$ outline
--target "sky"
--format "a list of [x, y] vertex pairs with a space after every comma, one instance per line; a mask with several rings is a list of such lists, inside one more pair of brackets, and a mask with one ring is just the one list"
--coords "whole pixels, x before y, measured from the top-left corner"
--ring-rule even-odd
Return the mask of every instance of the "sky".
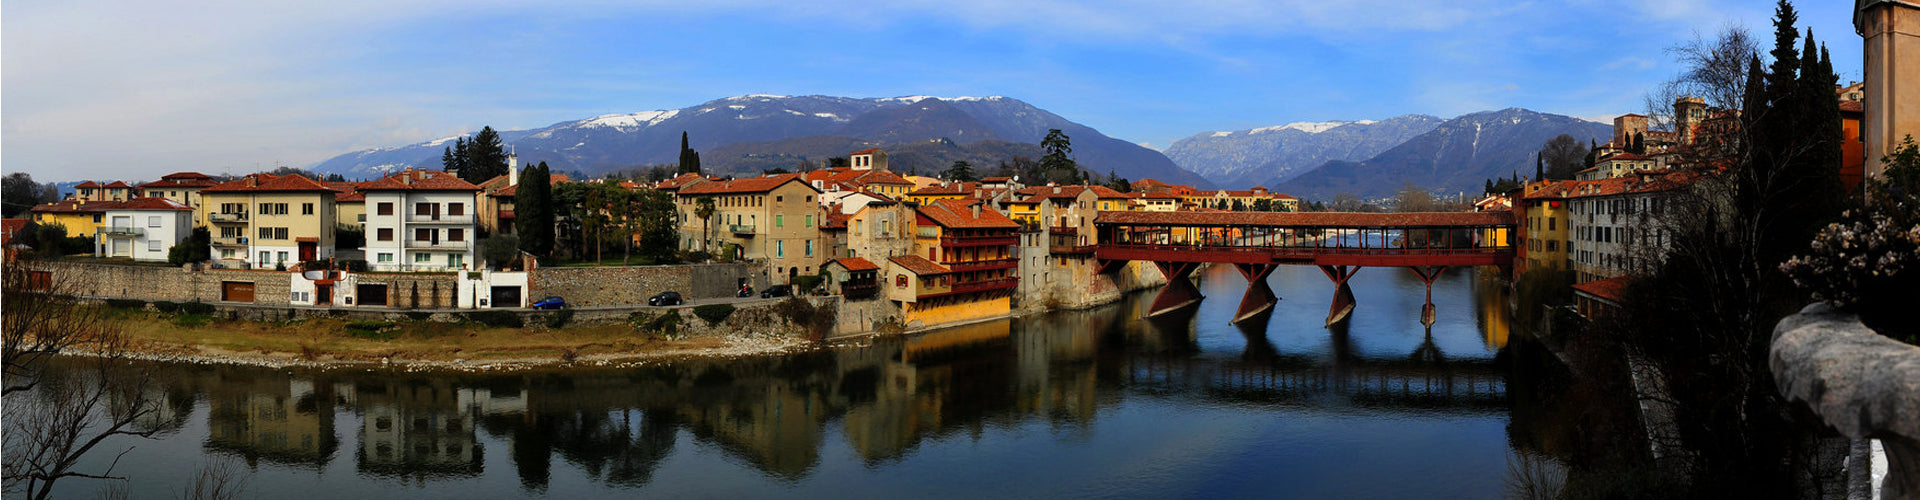
[[[91, 179], [152, 180], [168, 172], [245, 173], [285, 166], [303, 167], [349, 151], [407, 144], [492, 128], [527, 129], [604, 114], [682, 108], [722, 97], [753, 94], [857, 96], [1011, 96], [1125, 140], [1160, 148], [1193, 134], [1310, 121], [1377, 119], [1412, 113], [1451, 117], [1469, 112], [1516, 107], [1599, 120], [1644, 110], [1643, 94], [1679, 70], [1666, 49], [1729, 25], [1745, 26], [1770, 45], [1772, 3], [1754, 0], [1215, 0], [1191, 3], [1161, 0], [891, 0], [884, 2], [760, 0], [551, 0], [543, 2], [407, 0], [266, 1], [41, 0], [0, 4], [0, 171], [30, 173], [40, 182]], [[1861, 79], [1861, 40], [1852, 30], [1850, 2], [1801, 0], [1800, 21], [1828, 46], [1842, 81]]]

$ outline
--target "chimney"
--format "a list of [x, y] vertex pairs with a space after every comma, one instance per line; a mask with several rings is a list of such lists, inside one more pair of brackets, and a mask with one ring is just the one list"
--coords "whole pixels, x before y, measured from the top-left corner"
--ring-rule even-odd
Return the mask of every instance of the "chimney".
[[401, 177], [403, 184], [411, 186], [413, 178], [413, 172], [410, 170], [403, 173]]
[[514, 158], [509, 155], [508, 182], [508, 186], [517, 186], [519, 174], [519, 169], [514, 166]]
[[981, 214], [981, 204], [976, 202], [971, 204], [973, 218], [978, 219]]
[[1053, 186], [1052, 190], [1053, 194], [1060, 194], [1062, 189], [1058, 186]]

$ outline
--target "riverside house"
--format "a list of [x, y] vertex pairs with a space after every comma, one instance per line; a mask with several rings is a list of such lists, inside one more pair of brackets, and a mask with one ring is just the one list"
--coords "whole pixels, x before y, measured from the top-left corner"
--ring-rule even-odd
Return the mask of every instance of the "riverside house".
[[[826, 254], [819, 227], [824, 221], [824, 210], [816, 199], [821, 193], [803, 180], [799, 174], [783, 174], [754, 178], [704, 181], [685, 186], [674, 193], [680, 220], [681, 245], [684, 250], [704, 250], [716, 254], [765, 262], [771, 284], [790, 283], [793, 277], [818, 274]], [[695, 214], [701, 198], [713, 198], [715, 211], [710, 219], [702, 219]]]
[[333, 257], [336, 220], [335, 191], [315, 180], [297, 175], [275, 175], [262, 173], [200, 189], [201, 200], [207, 205], [213, 258], [220, 264], [268, 268]]
[[370, 269], [376, 271], [440, 271], [469, 269], [476, 261], [476, 201], [480, 188], [448, 172], [427, 170], [408, 170], [359, 185], [358, 191], [364, 195], [367, 209], [364, 252]]

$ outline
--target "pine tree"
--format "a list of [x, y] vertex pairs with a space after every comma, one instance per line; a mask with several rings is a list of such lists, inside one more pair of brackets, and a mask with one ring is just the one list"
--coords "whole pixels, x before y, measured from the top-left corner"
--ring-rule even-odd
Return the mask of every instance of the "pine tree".
[[1045, 179], [1063, 182], [1068, 182], [1079, 179], [1078, 166], [1072, 156], [1072, 147], [1070, 143], [1070, 138], [1059, 129], [1050, 129], [1040, 145], [1047, 153], [1039, 160], [1040, 170]]
[[470, 140], [466, 141], [462, 168], [458, 172], [462, 179], [472, 183], [478, 184], [506, 173], [508, 168], [505, 150], [501, 138], [490, 126], [484, 126], [482, 130]]
[[969, 162], [962, 160], [954, 162], [947, 170], [942, 173], [942, 176], [951, 181], [962, 182], [972, 182], [978, 180]]

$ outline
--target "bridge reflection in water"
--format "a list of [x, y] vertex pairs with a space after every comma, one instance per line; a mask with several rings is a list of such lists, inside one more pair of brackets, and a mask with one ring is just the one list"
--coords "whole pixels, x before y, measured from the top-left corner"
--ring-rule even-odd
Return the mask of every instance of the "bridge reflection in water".
[[[1506, 408], [1506, 378], [1491, 337], [1472, 334], [1474, 320], [1463, 313], [1438, 332], [1402, 339], [1406, 332], [1349, 333], [1345, 323], [1320, 336], [1287, 334], [1301, 311], [1285, 307], [1253, 321], [1226, 327], [1219, 309], [1192, 308], [1140, 322], [1149, 297], [1138, 295], [1108, 307], [983, 324], [789, 355], [649, 364], [638, 368], [501, 374], [437, 374], [376, 371], [296, 373], [233, 367], [170, 366], [160, 370], [172, 396], [166, 418], [149, 423], [179, 435], [134, 451], [164, 456], [221, 455], [264, 461], [274, 473], [296, 478], [345, 466], [358, 479], [331, 486], [339, 495], [391, 495], [425, 483], [454, 492], [497, 496], [507, 491], [561, 493], [582, 487], [558, 478], [582, 476], [596, 487], [633, 488], [661, 482], [663, 465], [717, 453], [785, 485], [805, 479], [845, 456], [872, 468], [907, 460], [932, 442], [969, 439], [1034, 422], [1088, 440], [1098, 420], [1135, 418], [1114, 413], [1130, 402], [1156, 402], [1182, 408], [1308, 409], [1316, 412], [1494, 416]], [[297, 481], [255, 481], [261, 494], [298, 494]], [[1242, 286], [1223, 269], [1205, 270], [1206, 288]], [[677, 470], [676, 481], [721, 481], [725, 473]], [[187, 417], [198, 404], [211, 405], [211, 417]], [[197, 434], [194, 418], [209, 418], [210, 434]], [[1475, 295], [1448, 300], [1493, 301], [1504, 297]], [[159, 468], [136, 470], [133, 475], [166, 473]], [[1274, 277], [1299, 280], [1300, 272]], [[1376, 280], [1372, 286], [1405, 286]]]
[[1316, 265], [1336, 287], [1325, 324], [1330, 327], [1346, 321], [1357, 304], [1348, 282], [1362, 267], [1405, 267], [1427, 284], [1421, 322], [1430, 327], [1436, 320], [1431, 298], [1432, 282], [1449, 267], [1498, 266], [1507, 274], [1515, 256], [1515, 217], [1511, 211], [1434, 213], [1244, 212], [1100, 212], [1094, 221], [1099, 242], [1094, 249], [1101, 273], [1114, 271], [1129, 261], [1151, 261], [1169, 281], [1145, 313], [1153, 317], [1195, 304], [1202, 298], [1187, 279], [1200, 264], [1231, 264], [1249, 283], [1232, 321], [1243, 322], [1271, 308], [1277, 299], [1266, 282], [1277, 265]]

